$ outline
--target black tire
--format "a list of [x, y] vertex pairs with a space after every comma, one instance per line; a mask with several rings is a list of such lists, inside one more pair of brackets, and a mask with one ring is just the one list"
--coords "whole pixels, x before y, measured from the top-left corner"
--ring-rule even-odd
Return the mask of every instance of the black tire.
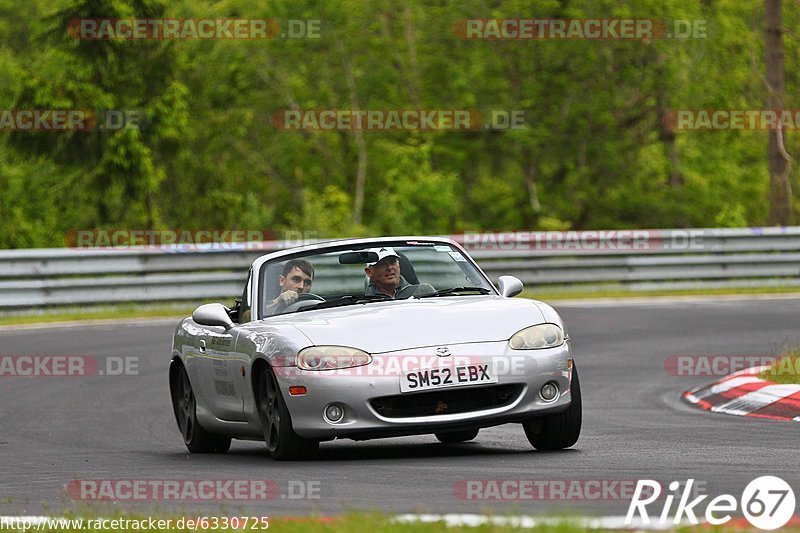
[[531, 445], [538, 450], [559, 450], [572, 446], [578, 441], [581, 429], [582, 419], [582, 413], [581, 394], [577, 368], [573, 366], [572, 382], [570, 387], [571, 403], [567, 409], [561, 412], [533, 419], [523, 424], [524, 431]]
[[230, 438], [208, 432], [199, 423], [196, 416], [196, 399], [187, 372], [181, 363], [175, 375], [175, 381], [171, 390], [172, 401], [177, 423], [187, 449], [193, 453], [223, 453], [229, 450], [231, 443]]
[[469, 441], [475, 439], [479, 433], [479, 429], [472, 430], [452, 431], [435, 433], [436, 438], [442, 443], [450, 444], [451, 443], [457, 443]]
[[318, 452], [319, 441], [301, 438], [294, 432], [290, 416], [273, 371], [268, 367], [263, 367], [259, 372], [256, 383], [256, 395], [257, 409], [268, 450], [274, 460], [294, 460], [306, 458]]

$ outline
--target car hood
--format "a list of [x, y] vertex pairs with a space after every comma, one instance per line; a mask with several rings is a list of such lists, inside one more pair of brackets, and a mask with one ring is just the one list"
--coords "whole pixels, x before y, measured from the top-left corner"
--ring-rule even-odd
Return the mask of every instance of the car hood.
[[508, 340], [515, 332], [525, 327], [544, 322], [545, 316], [533, 301], [525, 299], [512, 299], [490, 295], [484, 296], [476, 295], [414, 299], [353, 305], [339, 308], [295, 313], [281, 318], [298, 329], [315, 345], [340, 345], [358, 348], [374, 354], [437, 345]]

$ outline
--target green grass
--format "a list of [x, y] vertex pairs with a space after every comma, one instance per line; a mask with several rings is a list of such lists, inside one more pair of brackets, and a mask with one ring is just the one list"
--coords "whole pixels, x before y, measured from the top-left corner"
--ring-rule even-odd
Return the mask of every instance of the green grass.
[[0, 316], [0, 325], [13, 325], [39, 323], [46, 323], [70, 321], [136, 318], [156, 318], [160, 317], [173, 318], [180, 318], [191, 314], [198, 304], [193, 305], [187, 304], [165, 305], [121, 305], [105, 307], [73, 308], [52, 309], [44, 312], [20, 314], [12, 314]]
[[760, 378], [777, 383], [784, 384], [800, 384], [800, 348], [794, 348], [759, 375]]
[[775, 286], [776, 287], [707, 288], [703, 289], [657, 290], [635, 291], [612, 287], [592, 291], [576, 289], [556, 290], [526, 288], [520, 296], [545, 301], [550, 300], [581, 299], [626, 298], [665, 296], [705, 296], [728, 295], [752, 295], [785, 294], [800, 295], [800, 288]]
[[[175, 523], [181, 516], [170, 513], [158, 517], [162, 519], [172, 518], [172, 526], [148, 530], [163, 533], [186, 533], [198, 531], [212, 531], [218, 533], [235, 533], [272, 531], [291, 533], [310, 533], [346, 531], [350, 533], [401, 533], [405, 532], [424, 533], [442, 532], [455, 533], [518, 533], [523, 530], [538, 533], [576, 533], [588, 530], [568, 518], [547, 518], [547, 523], [538, 525], [532, 528], [519, 528], [508, 525], [498, 525], [487, 523], [475, 527], [467, 526], [448, 527], [445, 522], [398, 522], [391, 516], [379, 513], [349, 513], [337, 516], [323, 517], [268, 517], [268, 528], [263, 528], [263, 522], [259, 522], [260, 526], [234, 529], [218, 527], [214, 528], [210, 520], [214, 515], [210, 513], [208, 527], [189, 528], [184, 522], [182, 529]], [[120, 513], [109, 515], [85, 516], [82, 527], [75, 524], [50, 527], [43, 525], [38, 528], [29, 529], [28, 532], [50, 533], [85, 533], [89, 532], [106, 533], [113, 531], [147, 531], [147, 524], [140, 528], [131, 527], [130, 522], [126, 523], [121, 520], [138, 520], [145, 524], [150, 517], [145, 515], [128, 515]], [[714, 532], [742, 531], [741, 527], [731, 524], [720, 527], [701, 526], [676, 528], [672, 531], [691, 532]], [[97, 516], [119, 521], [117, 525], [106, 522], [103, 528], [96, 527]], [[22, 529], [0, 526], [0, 531], [18, 532]], [[64, 515], [64, 518], [74, 520], [81, 517]], [[783, 528], [797, 531], [796, 527]], [[184, 513], [190, 518], [193, 513]], [[202, 517], [202, 512], [193, 514]]]
[[[350, 513], [337, 516], [280, 517], [267, 519], [268, 528], [264, 528], [264, 522], [259, 519], [257, 527], [250, 527], [254, 520], [251, 516], [247, 528], [221, 528], [223, 518], [218, 516], [217, 528], [213, 527], [213, 513], [207, 513], [206, 527], [188, 527], [185, 521], [178, 524], [182, 516], [170, 513], [154, 519], [172, 520], [168, 527], [161, 528], [161, 524], [157, 525], [155, 530], [159, 533], [185, 533], [199, 531], [222, 533], [265, 532], [310, 533], [346, 531], [350, 533], [390, 533], [411, 532], [422, 533], [446, 531], [450, 533], [468, 532], [473, 533], [484, 532], [509, 533], [522, 531], [508, 525], [498, 525], [486, 524], [476, 527], [463, 526], [449, 527], [443, 522], [413, 523], [395, 521], [392, 516], [376, 513]], [[110, 521], [115, 519], [117, 523], [107, 522], [99, 523], [97, 516], [85, 517], [62, 515], [66, 520], [84, 519], [81, 527], [75, 522], [69, 523], [46, 525], [30, 529], [25, 533], [85, 533], [89, 532], [106, 533], [110, 531], [143, 531], [147, 529], [132, 527], [130, 520], [142, 521], [145, 525], [151, 516], [114, 513], [110, 515], [97, 515]], [[556, 520], [525, 531], [540, 533], [575, 533], [585, 531], [585, 529], [567, 521]], [[186, 513], [184, 519], [202, 517], [202, 512]], [[16, 529], [0, 526], [0, 531], [21, 531], [20, 527]], [[229, 513], [232, 518], [237, 514]]]

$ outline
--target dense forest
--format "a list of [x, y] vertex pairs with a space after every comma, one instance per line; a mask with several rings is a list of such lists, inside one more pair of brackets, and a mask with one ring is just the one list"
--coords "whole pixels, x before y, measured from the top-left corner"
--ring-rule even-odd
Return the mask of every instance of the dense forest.
[[[0, 110], [73, 109], [136, 111], [139, 125], [115, 130], [65, 131], [0, 131], [0, 248], [64, 246], [66, 234], [77, 229], [193, 229], [208, 228], [313, 231], [322, 236], [437, 234], [468, 230], [704, 227], [770, 224], [769, 131], [757, 129], [697, 130], [676, 128], [674, 110], [764, 110], [770, 105], [765, 62], [765, 3], [757, 0], [396, 0], [285, 0], [265, 2], [236, 0], [0, 0]], [[283, 32], [293, 20], [320, 21], [313, 37], [253, 39], [79, 39], [68, 29], [76, 18], [274, 19]], [[465, 18], [656, 19], [673, 28], [675, 21], [702, 21], [703, 35], [685, 38], [597, 39], [464, 39]], [[275, 126], [282, 110], [410, 110], [479, 110], [485, 117], [497, 112], [522, 112], [523, 123], [512, 129], [293, 130]], [[797, 106], [800, 3], [794, 0], [782, 4], [786, 107]], [[800, 154], [800, 137], [790, 130], [782, 133], [787, 156]]]

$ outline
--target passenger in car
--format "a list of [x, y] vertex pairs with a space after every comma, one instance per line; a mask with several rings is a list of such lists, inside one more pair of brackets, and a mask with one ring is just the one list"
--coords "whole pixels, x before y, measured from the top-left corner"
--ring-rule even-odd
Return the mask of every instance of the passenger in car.
[[279, 277], [280, 294], [270, 304], [265, 307], [265, 315], [271, 315], [279, 313], [289, 306], [297, 301], [299, 293], [309, 293], [311, 290], [314, 273], [313, 265], [308, 261], [304, 259], [294, 259], [286, 262], [283, 268], [282, 273]]

